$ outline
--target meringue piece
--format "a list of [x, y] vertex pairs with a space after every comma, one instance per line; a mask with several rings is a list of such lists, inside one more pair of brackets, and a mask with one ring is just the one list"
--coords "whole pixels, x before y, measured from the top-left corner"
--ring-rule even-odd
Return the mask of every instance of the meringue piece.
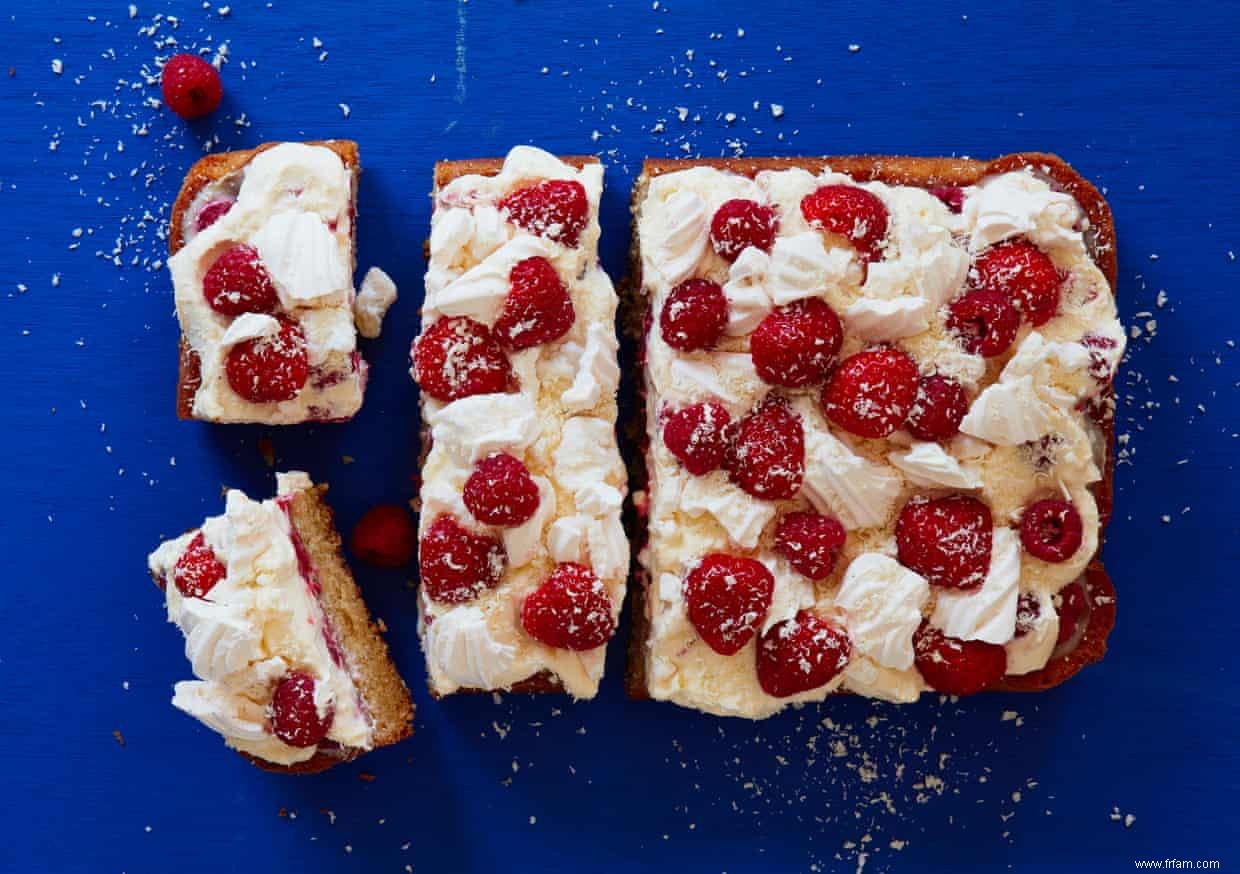
[[304, 212], [282, 212], [271, 216], [251, 239], [278, 293], [283, 307], [290, 310], [301, 306], [337, 306], [347, 303], [351, 287], [350, 266], [345, 263], [344, 255], [333, 233], [318, 215]]
[[290, 471], [276, 474], [277, 495], [281, 496], [292, 494], [312, 488], [313, 484], [308, 474], [302, 471]]
[[591, 409], [605, 396], [614, 397], [620, 378], [620, 372], [617, 360], [618, 342], [614, 328], [609, 324], [591, 322], [586, 330], [586, 343], [577, 360], [576, 375], [570, 388], [562, 393], [561, 402], [569, 412], [578, 412]]
[[615, 445], [614, 426], [601, 418], [579, 416], [568, 419], [563, 425], [560, 442], [554, 453], [554, 470], [552, 475], [559, 485], [577, 494], [607, 479], [620, 465]]
[[820, 296], [827, 290], [843, 284], [857, 273], [851, 248], [833, 247], [829, 250], [824, 246], [823, 234], [812, 230], [796, 235], [777, 237], [771, 251], [768, 284], [771, 299], [775, 305], [781, 306], [806, 297]]
[[501, 534], [509, 567], [518, 568], [526, 564], [542, 552], [542, 540], [543, 532], [549, 521], [556, 516], [556, 494], [550, 481], [540, 475], [532, 478], [538, 489], [539, 501], [533, 516], [520, 525], [501, 528]]
[[1006, 644], [1014, 636], [1020, 577], [1020, 545], [1017, 533], [1007, 528], [996, 528], [993, 533], [992, 551], [989, 570], [980, 588], [972, 591], [940, 590], [931, 622], [949, 636], [964, 640], [979, 640], [994, 644]]
[[575, 497], [575, 502], [578, 510], [591, 516], [604, 516], [619, 511], [623, 502], [623, 494], [621, 490], [605, 482], [591, 482], [577, 490]]
[[896, 703], [911, 703], [917, 700], [924, 686], [919, 673], [915, 669], [897, 670], [881, 666], [863, 655], [854, 654], [844, 672], [844, 688], [851, 692], [869, 697]]
[[280, 330], [280, 322], [271, 316], [257, 313], [244, 313], [234, 319], [220, 339], [220, 348], [224, 349], [250, 340], [277, 335]]
[[976, 391], [980, 382], [986, 374], [986, 363], [984, 357], [966, 352], [953, 339], [947, 338], [932, 344], [928, 352], [923, 359], [923, 375], [935, 373], [954, 379], [971, 391]]
[[[246, 165], [236, 203], [224, 217], [232, 225], [238, 224], [245, 214], [255, 211], [281, 212], [290, 210], [317, 215], [326, 222], [347, 217], [347, 208], [350, 202], [353, 172], [345, 167], [339, 155], [330, 149], [299, 142], [284, 142], [256, 154]], [[342, 230], [348, 231], [347, 222]]]
[[690, 477], [683, 489], [680, 502], [681, 509], [691, 517], [707, 513], [714, 517], [725, 530], [732, 542], [743, 549], [754, 549], [766, 525], [776, 516], [777, 508], [774, 502], [756, 499], [729, 482], [723, 472], [717, 471], [710, 475]]
[[651, 261], [664, 279], [669, 289], [690, 277], [706, 252], [709, 230], [710, 215], [706, 202], [696, 194], [688, 191], [676, 191], [664, 204], [661, 226], [655, 236], [657, 240], [651, 252]]
[[442, 446], [457, 457], [471, 464], [495, 452], [503, 450], [520, 451], [532, 444], [540, 435], [540, 426], [535, 408], [529, 397], [523, 394], [483, 394], [461, 398], [445, 405], [435, 414], [432, 424], [433, 446]]
[[981, 476], [976, 470], [963, 467], [955, 457], [949, 454], [938, 443], [918, 441], [907, 450], [890, 452], [887, 456], [892, 465], [901, 470], [907, 479], [915, 485], [926, 487], [939, 486], [966, 490], [982, 488]]
[[1048, 663], [1057, 643], [1059, 621], [1051, 595], [1044, 591], [1034, 592], [1038, 605], [1038, 613], [1032, 624], [1032, 628], [1023, 636], [1013, 638], [1004, 645], [1007, 656], [1007, 674], [1015, 676], [1027, 674], [1042, 669]]
[[849, 305], [844, 314], [848, 329], [870, 342], [885, 342], [913, 336], [927, 330], [934, 307], [929, 300], [919, 297], [901, 297], [890, 300], [863, 298]]
[[623, 580], [628, 572], [630, 551], [628, 542], [618, 514], [613, 513], [605, 516], [592, 519], [587, 530], [587, 543], [589, 555], [589, 565], [597, 576], [603, 580]]
[[774, 579], [774, 588], [771, 602], [759, 633], [764, 634], [780, 622], [795, 618], [801, 610], [812, 608], [815, 604], [815, 593], [813, 581], [794, 571], [784, 559], [763, 556], [760, 561], [771, 573]]
[[1008, 361], [1000, 375], [1000, 382], [1012, 382], [1026, 375], [1031, 376], [1040, 396], [1048, 402], [1069, 411], [1080, 400], [1096, 389], [1097, 382], [1089, 373], [1091, 358], [1089, 351], [1081, 343], [1071, 342], [1046, 341], [1040, 332], [1033, 331], [1021, 342], [1012, 358]]
[[482, 261], [437, 291], [428, 290], [423, 307], [424, 316], [436, 315], [447, 316], [466, 316], [492, 327], [502, 310], [510, 289], [510, 273], [517, 263], [531, 257], [551, 257], [553, 244], [541, 237], [522, 235], [510, 240]]
[[744, 249], [730, 268], [728, 282], [724, 284], [723, 290], [729, 304], [729, 320], [724, 332], [729, 336], [744, 336], [752, 332], [771, 311], [773, 307], [765, 282], [770, 266], [770, 258], [767, 253], [753, 246]]
[[1070, 195], [1052, 190], [1048, 184], [1028, 169], [1006, 173], [983, 180], [966, 200], [963, 212], [966, 225], [971, 229], [971, 246], [976, 251], [1013, 237], [1023, 236], [1042, 248], [1051, 249], [1062, 248], [1066, 253], [1079, 257], [1086, 255], [1083, 239], [1077, 227], [1083, 216], [1081, 209]]
[[351, 356], [357, 345], [353, 316], [348, 310], [333, 307], [307, 310], [302, 313], [300, 325], [306, 341], [307, 362], [310, 367], [327, 369], [331, 361], [336, 361], [339, 372], [353, 373], [353, 363]]
[[380, 337], [383, 320], [389, 308], [397, 300], [397, 287], [389, 275], [378, 267], [372, 267], [366, 272], [353, 304], [353, 312], [359, 335], [369, 339], [374, 339]]
[[558, 518], [551, 525], [547, 533], [548, 549], [553, 560], [558, 563], [570, 562], [585, 564], [588, 560], [588, 534], [591, 517], [583, 513]]
[[813, 400], [801, 396], [793, 403], [805, 421], [805, 466], [802, 491], [818, 511], [836, 515], [847, 529], [852, 530], [882, 525], [889, 519], [902, 487], [902, 478], [891, 468], [856, 455], [842, 442], [829, 433]]
[[882, 666], [902, 670], [910, 668], [914, 663], [913, 635], [922, 621], [921, 609], [929, 597], [929, 585], [924, 578], [899, 564], [895, 559], [879, 553], [869, 552], [858, 556], [849, 565], [835, 597], [835, 604], [845, 612], [845, 624], [856, 649]]
[[519, 145], [511, 148], [503, 163], [502, 173], [514, 181], [529, 179], [573, 179], [578, 174], [573, 167], [548, 151], [530, 145]]
[[664, 371], [666, 375], [659, 381], [668, 402], [678, 406], [709, 400], [718, 400], [729, 406], [731, 412], [738, 414], [747, 410], [766, 394], [769, 387], [758, 377], [750, 356], [745, 353], [715, 352], [707, 356], [693, 357], [677, 354], [660, 339], [652, 337], [648, 347], [648, 367]]
[[462, 605], [438, 615], [424, 626], [423, 645], [432, 676], [438, 687], [446, 683], [454, 690], [458, 688], [492, 689], [505, 686], [521, 677], [511, 676], [517, 654], [515, 645], [497, 640], [493, 635], [480, 608], [473, 605]]
[[1001, 446], [1012, 446], [1036, 440], [1050, 431], [1052, 421], [1035, 389], [1032, 376], [1026, 375], [1015, 380], [995, 383], [985, 389], [972, 403], [960, 426], [961, 432]]

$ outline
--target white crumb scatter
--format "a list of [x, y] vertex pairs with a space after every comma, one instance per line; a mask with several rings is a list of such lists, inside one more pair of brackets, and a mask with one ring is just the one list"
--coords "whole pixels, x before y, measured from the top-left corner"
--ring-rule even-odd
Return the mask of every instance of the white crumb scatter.
[[63, 61], [58, 58], [54, 58], [51, 62], [51, 68], [53, 73], [58, 76], [62, 74], [64, 68]]
[[784, 114], [784, 106], [781, 104], [772, 103], [770, 106], [771, 115], [776, 119], [781, 118]]
[[342, 116], [346, 119], [350, 118], [351, 113], [351, 109], [349, 105], [345, 103], [339, 103], [338, 105], [342, 113]]
[[314, 36], [311, 43], [312, 47], [316, 49], [320, 49], [323, 48], [324, 44], [318, 36]]
[[528, 821], [531, 826], [537, 824], [537, 817], [531, 814]]
[[1123, 822], [1126, 829], [1132, 826], [1136, 819], [1135, 815], [1129, 813], [1124, 816]]
[[51, 286], [54, 288], [59, 287], [60, 283], [61, 275], [60, 273], [53, 273], [51, 280]]
[[131, 3], [128, 7], [128, 18], [132, 19], [136, 18], [138, 11], [137, 6]]
[[860, 52], [861, 48], [860, 44], [853, 43], [848, 45], [848, 52], [855, 54]]
[[222, 6], [217, 10], [219, 15], [223, 17], [228, 17], [231, 13], [231, 6]]

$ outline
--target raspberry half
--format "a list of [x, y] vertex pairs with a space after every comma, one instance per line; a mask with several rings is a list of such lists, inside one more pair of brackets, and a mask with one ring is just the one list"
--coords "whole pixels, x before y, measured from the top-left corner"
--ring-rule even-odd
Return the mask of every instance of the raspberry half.
[[723, 333], [728, 321], [728, 302], [720, 285], [702, 278], [692, 278], [681, 283], [672, 289], [660, 312], [660, 328], [663, 339], [670, 346], [681, 351], [693, 351], [713, 346]]
[[1088, 608], [1088, 602], [1083, 585], [1078, 581], [1070, 584], [1054, 595], [1053, 600], [1059, 620], [1059, 628], [1057, 640], [1057, 644], [1062, 644], [1074, 635]]
[[975, 694], [998, 683], [1007, 672], [1006, 653], [1003, 646], [976, 640], [967, 641], [947, 636], [927, 623], [923, 623], [914, 636], [915, 665], [927, 684], [934, 690], [945, 694], [963, 696]]
[[500, 452], [493, 454], [478, 462], [464, 485], [463, 499], [466, 506], [481, 523], [500, 526], [517, 526], [531, 518], [537, 509], [540, 500], [538, 488], [524, 463], [510, 454]]
[[211, 201], [204, 205], [195, 218], [194, 229], [200, 232], [213, 224], [230, 211], [235, 202], [232, 198], [220, 198]]
[[825, 378], [844, 337], [840, 320], [828, 304], [819, 298], [807, 298], [781, 307], [767, 315], [750, 336], [750, 351], [756, 372], [767, 383], [788, 387], [803, 387], [821, 383]]
[[806, 221], [813, 227], [847, 237], [868, 262], [880, 258], [880, 247], [887, 233], [889, 220], [888, 211], [880, 198], [864, 189], [848, 185], [827, 185], [819, 188], [801, 200], [801, 211]]
[[726, 409], [717, 403], [707, 402], [689, 406], [668, 415], [663, 426], [663, 440], [668, 449], [681, 463], [689, 473], [698, 476], [710, 473], [722, 464], [727, 445], [727, 432], [732, 420]]
[[996, 245], [980, 256], [974, 265], [976, 286], [984, 290], [997, 292], [1006, 296], [1033, 326], [1040, 326], [1054, 316], [1058, 309], [1062, 279], [1050, 258], [1038, 248], [1023, 240], [1014, 240]]
[[839, 675], [847, 665], [851, 656], [851, 641], [844, 629], [810, 611], [802, 610], [794, 618], [777, 623], [763, 635], [758, 644], [756, 668], [760, 686], [769, 696], [787, 697], [821, 687]]
[[305, 337], [300, 325], [281, 317], [278, 333], [244, 341], [233, 346], [228, 352], [225, 365], [227, 379], [231, 388], [241, 397], [255, 403], [269, 403], [286, 401], [296, 397], [307, 380], [309, 369]]
[[813, 580], [826, 579], [833, 571], [839, 551], [846, 541], [846, 532], [844, 526], [834, 518], [809, 511], [798, 511], [786, 514], [778, 524], [775, 535], [775, 549], [796, 571]]
[[1016, 337], [1020, 324], [1020, 315], [1001, 292], [979, 290], [966, 293], [951, 303], [946, 324], [967, 352], [985, 357], [994, 357], [1005, 353]]
[[718, 553], [706, 555], [689, 573], [683, 586], [688, 617], [694, 628], [711, 649], [722, 655], [733, 655], [745, 646], [765, 619], [774, 593], [774, 578], [765, 566], [753, 559]]
[[173, 568], [172, 574], [175, 586], [184, 597], [203, 598], [226, 576], [226, 567], [217, 557], [213, 550], [206, 544], [203, 534], [199, 532], [193, 537], [185, 550], [178, 558]]
[[1053, 563], [1063, 562], [1072, 557], [1080, 547], [1083, 537], [1083, 524], [1079, 513], [1069, 501], [1049, 499], [1035, 502], [1027, 508], [1022, 516], [1020, 528], [1021, 541], [1027, 551], [1036, 558]]
[[484, 591], [499, 584], [507, 556], [502, 545], [496, 538], [474, 533], [464, 528], [448, 513], [437, 517], [421, 538], [419, 560], [421, 581], [428, 596], [437, 602], [457, 604], [471, 601]]
[[551, 647], [580, 651], [593, 649], [607, 643], [615, 629], [610, 599], [604, 585], [590, 569], [577, 563], [560, 563], [537, 589], [527, 596], [522, 606], [522, 625], [529, 635]]
[[198, 56], [184, 53], [175, 55], [166, 62], [161, 75], [161, 89], [165, 103], [181, 118], [192, 120], [211, 113], [219, 106], [223, 95], [222, 85], [218, 71], [210, 64]]
[[501, 393], [506, 391], [512, 375], [510, 364], [502, 348], [486, 326], [467, 317], [442, 318], [432, 324], [413, 345], [413, 374], [423, 391], [440, 401], [448, 402], [477, 394]]
[[962, 385], [956, 380], [936, 374], [921, 378], [916, 398], [905, 424], [910, 433], [919, 440], [935, 441], [949, 439], [958, 433], [960, 424], [968, 410], [968, 398]]
[[569, 331], [575, 321], [575, 311], [567, 289], [551, 262], [545, 258], [536, 256], [519, 261], [510, 271], [510, 289], [502, 312], [494, 326], [493, 333], [504, 346], [515, 350], [520, 350], [557, 340]]
[[326, 737], [333, 721], [334, 711], [331, 707], [320, 717], [314, 699], [316, 684], [314, 678], [304, 672], [294, 671], [286, 675], [275, 688], [271, 702], [270, 715], [273, 733], [284, 743], [297, 748], [314, 747]]
[[570, 247], [577, 247], [581, 232], [588, 223], [589, 205], [584, 187], [576, 180], [548, 180], [512, 192], [500, 201], [499, 207], [513, 223], [527, 231]]
[[268, 313], [277, 309], [279, 305], [278, 295], [257, 250], [251, 246], [242, 244], [233, 246], [220, 255], [206, 272], [203, 278], [203, 292], [208, 305], [215, 311], [228, 316], [236, 316], [247, 312]]
[[831, 376], [823, 390], [822, 404], [825, 414], [835, 424], [856, 435], [868, 438], [884, 438], [904, 424], [915, 402], [920, 381], [917, 364], [906, 353], [893, 346], [880, 346], [857, 353], [844, 360]]
[[804, 472], [804, 431], [801, 419], [782, 398], [772, 395], [735, 425], [733, 437], [724, 456], [724, 463], [732, 482], [753, 496], [769, 500], [779, 500], [793, 497], [800, 488]]
[[713, 217], [710, 230], [710, 240], [716, 252], [729, 262], [734, 262], [746, 248], [752, 246], [764, 251], [769, 251], [773, 244], [778, 226], [778, 217], [774, 208], [746, 199], [732, 199], [723, 203]]
[[990, 565], [993, 535], [993, 526], [989, 507], [975, 498], [963, 495], [951, 495], [934, 499], [914, 498], [904, 506], [898, 519], [895, 531], [899, 562], [927, 579], [930, 584], [948, 588], [965, 589], [980, 585], [984, 580]]

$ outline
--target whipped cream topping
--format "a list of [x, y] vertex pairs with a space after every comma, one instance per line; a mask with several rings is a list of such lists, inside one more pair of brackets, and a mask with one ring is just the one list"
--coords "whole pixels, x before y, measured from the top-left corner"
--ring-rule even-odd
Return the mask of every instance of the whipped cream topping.
[[[373, 744], [373, 728], [343, 653], [337, 655], [331, 628], [310, 580], [304, 577], [288, 516], [279, 498], [256, 502], [237, 489], [227, 491], [224, 515], [207, 519], [200, 528], [163, 543], [147, 559], [151, 574], [164, 582], [168, 618], [184, 632], [186, 656], [197, 679], [176, 683], [172, 704], [221, 734], [230, 747], [277, 764], [287, 765], [311, 759], [318, 747], [294, 748], [279, 740], [270, 729], [269, 704], [276, 684], [291, 671], [305, 672], [315, 679], [315, 701], [321, 717], [329, 710], [334, 714], [326, 739], [346, 747], [369, 749]], [[226, 576], [201, 598], [184, 596], [174, 582], [174, 565], [199, 533], [226, 569]], [[281, 497], [312, 487], [308, 475], [298, 472], [277, 475]]]
[[[618, 618], [629, 564], [629, 547], [619, 519], [627, 481], [615, 438], [616, 394], [620, 376], [614, 323], [618, 300], [597, 259], [598, 209], [603, 180], [603, 166], [594, 163], [578, 169], [539, 149], [520, 145], [509, 152], [498, 174], [459, 176], [435, 193], [422, 329], [445, 316], [465, 316], [492, 327], [507, 301], [511, 267], [529, 257], [547, 258], [567, 287], [576, 317], [565, 337], [508, 355], [519, 387], [510, 393], [478, 395], [444, 403], [423, 394], [422, 409], [432, 442], [422, 470], [420, 533], [442, 513], [450, 513], [462, 526], [500, 538], [507, 556], [501, 583], [465, 605], [435, 603], [423, 591], [420, 629], [432, 692], [442, 695], [462, 689], [501, 689], [546, 670], [555, 674], [573, 697], [593, 697], [603, 672], [605, 646], [581, 653], [545, 646], [525, 633], [520, 624], [521, 604], [560, 561], [587, 564], [605, 585]], [[522, 460], [538, 486], [540, 500], [534, 516], [516, 528], [484, 526], [468, 512], [460, 495], [476, 461], [501, 450]], [[575, 248], [531, 233], [508, 221], [498, 205], [512, 191], [547, 180], [575, 180], [583, 186], [589, 206], [588, 221]]]
[[[361, 407], [367, 366], [356, 353], [353, 307], [354, 231], [353, 206], [357, 173], [329, 148], [288, 141], [258, 153], [238, 172], [203, 188], [187, 212], [184, 229], [185, 246], [167, 260], [174, 286], [177, 314], [184, 337], [200, 359], [201, 383], [193, 400], [193, 417], [212, 421], [281, 424], [350, 418]], [[238, 243], [255, 247], [278, 295], [282, 315], [301, 324], [306, 338], [310, 377], [294, 398], [282, 402], [256, 403], [239, 396], [228, 383], [225, 367], [227, 353], [239, 341], [235, 325], [250, 313], [232, 319], [214, 311], [204, 297], [203, 278], [218, 256]], [[234, 200], [230, 209], [207, 227], [197, 231], [196, 216], [204, 205], [222, 197]], [[371, 307], [367, 328], [377, 333], [384, 308]], [[378, 296], [395, 296], [394, 285]]]
[[[643, 287], [654, 317], [645, 348], [649, 489], [649, 544], [640, 557], [650, 579], [646, 677], [651, 696], [714, 713], [759, 718], [798, 701], [819, 700], [841, 685], [852, 692], [892, 701], [914, 701], [926, 687], [913, 662], [912, 635], [925, 619], [958, 636], [1006, 645], [1014, 674], [1042, 668], [1054, 647], [1055, 630], [1014, 637], [1016, 601], [1023, 591], [1047, 598], [1079, 576], [1098, 549], [1098, 507], [1088, 486], [1098, 480], [1105, 455], [1096, 426], [1079, 411], [1103, 390], [1123, 354], [1124, 337], [1109, 284], [1088, 253], [1083, 234], [1088, 224], [1077, 203], [1030, 170], [998, 174], [965, 189], [959, 215], [924, 189], [857, 181], [828, 169], [817, 175], [798, 169], [759, 172], [752, 178], [708, 167], [694, 167], [649, 178], [636, 211]], [[772, 309], [808, 297], [820, 297], [835, 310], [845, 330], [840, 358], [877, 343], [897, 344], [918, 363], [922, 373], [952, 377], [964, 386], [970, 404], [959, 435], [941, 443], [918, 442], [901, 430], [884, 440], [863, 440], [834, 427], [823, 416], [817, 387], [793, 390], [764, 384], [752, 365], [748, 336]], [[833, 683], [787, 699], [771, 698], [756, 684], [753, 642], [733, 656], [720, 656], [702, 642], [686, 616], [683, 577], [703, 555], [715, 551], [758, 558], [776, 578], [776, 595], [764, 627], [809, 606], [847, 628], [853, 644], [853, 660]], [[772, 392], [788, 399], [804, 425], [804, 471], [798, 495], [786, 502], [757, 500], [732, 485], [724, 471], [691, 477], [665, 446], [660, 433], [665, 414], [698, 402], [720, 402], [736, 421]], [[1043, 248], [1063, 276], [1059, 312], [1036, 329], [1025, 322], [1009, 354], [990, 360], [966, 352], [946, 327], [947, 305], [968, 288], [971, 264], [987, 247], [1020, 236]], [[909, 497], [953, 492], [969, 493], [990, 506], [995, 526], [991, 567], [982, 585], [970, 593], [937, 589], [895, 560], [894, 520]], [[890, 223], [877, 260], [865, 265], [846, 238], [810, 228], [800, 210], [801, 199], [826, 184], [860, 186], [881, 199]], [[657, 320], [673, 286], [694, 276], [720, 284], [730, 307], [725, 333], [713, 349], [682, 353], [663, 342]], [[814, 583], [796, 574], [774, 551], [774, 530], [784, 513], [809, 509], [837, 518], [849, 532], [831, 577]], [[1025, 553], [1015, 531], [1026, 505], [1052, 495], [1070, 500], [1081, 514], [1086, 534], [1075, 556], [1057, 565]], [[734, 197], [751, 199], [775, 209], [780, 223], [770, 252], [748, 247], [730, 264], [709, 246], [709, 226], [717, 208]], [[568, 530], [557, 533], [567, 555], [577, 548]]]

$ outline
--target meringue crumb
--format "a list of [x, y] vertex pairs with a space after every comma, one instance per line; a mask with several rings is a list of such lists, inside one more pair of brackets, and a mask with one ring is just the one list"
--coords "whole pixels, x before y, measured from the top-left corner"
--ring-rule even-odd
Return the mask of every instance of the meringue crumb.
[[532, 825], [536, 825], [537, 821], [537, 817], [532, 815], [529, 818], [529, 823], [532, 827]]
[[349, 118], [351, 113], [351, 109], [349, 105], [345, 103], [339, 103], [338, 105], [341, 111], [344, 118], [347, 119]]
[[56, 75], [61, 75], [63, 72], [63, 61], [58, 58], [54, 58], [51, 62], [51, 66], [52, 72]]
[[784, 114], [784, 105], [772, 103], [770, 106], [771, 115], [775, 118], [781, 118]]
[[861, 48], [860, 44], [848, 44], [848, 52], [855, 54], [860, 52]]

